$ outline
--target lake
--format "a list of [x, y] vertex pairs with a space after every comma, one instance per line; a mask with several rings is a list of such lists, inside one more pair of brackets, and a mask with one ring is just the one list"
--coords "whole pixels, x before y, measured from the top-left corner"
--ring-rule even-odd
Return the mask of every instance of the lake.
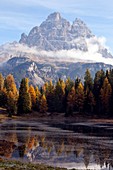
[[113, 170], [113, 123], [104, 123], [81, 121], [77, 122], [77, 121], [57, 120], [57, 121], [51, 119], [37, 120], [14, 120], [10, 119], [5, 121], [0, 124], [0, 157], [10, 159], [14, 159], [26, 162], [41, 163], [54, 166], [63, 167], [70, 169], [74, 168], [79, 169], [108, 169]]

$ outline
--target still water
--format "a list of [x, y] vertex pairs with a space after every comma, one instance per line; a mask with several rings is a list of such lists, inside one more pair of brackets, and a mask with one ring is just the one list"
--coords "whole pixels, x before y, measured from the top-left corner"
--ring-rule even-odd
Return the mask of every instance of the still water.
[[31, 120], [33, 121], [28, 120], [20, 121], [9, 120], [0, 124], [0, 157], [10, 159], [15, 159], [23, 161], [27, 161], [37, 163], [41, 163], [48, 164], [54, 166], [65, 167], [69, 169], [75, 168], [78, 169], [109, 169], [113, 170], [113, 124], [109, 123], [108, 124], [102, 123], [77, 122], [60, 121], [46, 120], [41, 121], [37, 120]]

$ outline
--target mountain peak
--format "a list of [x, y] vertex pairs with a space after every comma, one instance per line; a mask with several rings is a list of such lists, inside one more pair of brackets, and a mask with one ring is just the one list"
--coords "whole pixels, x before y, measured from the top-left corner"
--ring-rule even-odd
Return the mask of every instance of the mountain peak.
[[61, 18], [61, 16], [59, 12], [55, 12], [51, 14], [50, 14], [47, 19], [48, 20], [52, 20], [59, 21]]
[[79, 18], [76, 18], [74, 22], [72, 23], [75, 24], [79, 24], [86, 25], [84, 21]]

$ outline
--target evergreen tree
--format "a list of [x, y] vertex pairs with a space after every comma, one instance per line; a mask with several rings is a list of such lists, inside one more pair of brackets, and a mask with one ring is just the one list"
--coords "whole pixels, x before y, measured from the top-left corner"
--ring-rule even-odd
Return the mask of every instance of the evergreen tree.
[[99, 112], [100, 104], [99, 96], [100, 94], [100, 89], [102, 88], [103, 82], [105, 78], [105, 72], [102, 70], [98, 71], [97, 71], [95, 75], [94, 82], [94, 87], [93, 92], [96, 102], [95, 112], [99, 113], [97, 112]]
[[74, 86], [73, 86], [68, 94], [67, 99], [67, 105], [66, 116], [71, 115], [73, 113], [75, 106], [75, 90]]
[[15, 96], [13, 92], [11, 91], [10, 90], [7, 94], [7, 110], [8, 114], [10, 117], [15, 114], [17, 113], [17, 101], [15, 100]]
[[56, 84], [55, 89], [55, 111], [58, 112], [63, 112], [65, 110], [64, 107], [64, 101], [65, 97], [64, 99], [65, 95], [65, 83], [61, 80], [59, 79]]
[[46, 97], [48, 106], [48, 111], [50, 112], [54, 112], [55, 110], [55, 91], [54, 86], [51, 80], [50, 82], [49, 80], [46, 93]]
[[43, 94], [40, 99], [40, 103], [39, 108], [40, 113], [46, 113], [48, 109], [47, 102], [45, 95]]
[[6, 109], [7, 105], [7, 99], [8, 101], [7, 97], [7, 93], [6, 88], [3, 88], [0, 93], [0, 105], [1, 107], [5, 107]]
[[76, 96], [75, 101], [76, 107], [79, 112], [82, 112], [84, 107], [84, 98], [85, 100], [84, 92], [84, 88], [82, 83], [80, 82], [76, 90]]
[[28, 91], [29, 89], [29, 87], [28, 82], [29, 82], [28, 78], [23, 78], [20, 85], [19, 92], [18, 107], [18, 114], [22, 114], [26, 113], [31, 112], [31, 97]]
[[66, 112], [67, 106], [67, 100], [68, 94], [71, 90], [74, 85], [74, 82], [69, 78], [68, 78], [65, 83], [65, 90], [64, 103], [65, 112]]
[[6, 87], [7, 92], [11, 91], [15, 96], [18, 96], [18, 91], [16, 87], [15, 81], [13, 75], [9, 74], [5, 79], [4, 84], [5, 89]]
[[87, 69], [85, 73], [84, 82], [84, 89], [86, 92], [86, 89], [90, 89], [88, 90], [91, 91], [93, 90], [93, 79], [92, 79], [90, 71]]
[[39, 106], [41, 95], [41, 93], [37, 85], [35, 89], [36, 97], [36, 103], [35, 108], [38, 112], [39, 110]]
[[96, 99], [98, 99], [99, 98], [100, 90], [103, 84], [103, 82], [105, 78], [105, 72], [102, 70], [98, 71], [97, 71], [95, 75], [94, 82], [94, 94]]
[[80, 78], [77, 77], [75, 81], [75, 89], [76, 89], [81, 81]]
[[109, 113], [110, 107], [110, 101], [112, 93], [112, 89], [107, 77], [104, 79], [104, 81], [102, 87], [100, 91], [100, 95], [101, 107], [100, 105], [101, 109], [101, 112], [108, 113]]
[[91, 90], [90, 92], [89, 89], [85, 91], [85, 104], [84, 108], [85, 106], [85, 111], [87, 111], [89, 113], [93, 113], [94, 111], [95, 106], [96, 104], [94, 96]]
[[31, 99], [32, 108], [35, 108], [36, 104], [36, 93], [34, 87], [31, 85], [30, 84], [29, 91]]
[[4, 76], [3, 78], [2, 74], [0, 74], [0, 91], [2, 91], [4, 86]]
[[6, 102], [7, 101], [6, 105], [8, 106], [6, 106], [9, 116], [10, 116], [14, 114], [16, 114], [17, 110], [17, 104], [18, 96], [18, 92], [15, 82], [13, 75], [9, 74], [5, 79], [4, 83], [4, 87], [6, 90], [7, 98]]

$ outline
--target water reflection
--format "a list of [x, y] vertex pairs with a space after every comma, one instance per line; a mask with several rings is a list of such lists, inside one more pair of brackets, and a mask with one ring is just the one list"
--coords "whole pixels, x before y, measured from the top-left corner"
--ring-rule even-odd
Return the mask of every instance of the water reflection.
[[38, 122], [28, 122], [10, 121], [0, 125], [0, 157], [5, 158], [12, 159], [22, 159], [20, 160], [35, 162], [49, 164], [55, 166], [59, 166], [71, 168], [76, 168], [80, 169], [89, 168], [97, 169], [104, 168], [108, 169], [113, 168], [113, 140], [112, 125], [110, 124], [105, 126], [102, 124], [94, 124], [72, 123], [64, 124], [66, 123], [57, 124], [59, 123], [42, 122], [44, 123]]

